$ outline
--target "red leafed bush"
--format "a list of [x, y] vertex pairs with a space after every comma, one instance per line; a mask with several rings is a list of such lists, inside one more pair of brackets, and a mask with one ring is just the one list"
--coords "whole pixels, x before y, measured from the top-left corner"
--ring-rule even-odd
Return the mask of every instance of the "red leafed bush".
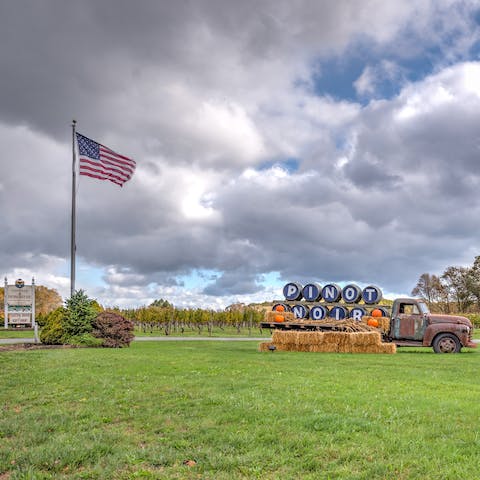
[[92, 335], [103, 340], [102, 347], [119, 348], [129, 346], [134, 337], [133, 330], [134, 330], [134, 326], [133, 322], [116, 313], [104, 311], [97, 316], [93, 322], [93, 328]]

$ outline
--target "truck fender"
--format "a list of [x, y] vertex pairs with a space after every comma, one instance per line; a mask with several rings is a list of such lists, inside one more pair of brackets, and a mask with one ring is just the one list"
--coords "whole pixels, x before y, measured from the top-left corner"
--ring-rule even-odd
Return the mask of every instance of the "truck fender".
[[455, 335], [459, 339], [462, 346], [466, 346], [468, 343], [468, 332], [462, 328], [463, 326], [457, 324], [440, 323], [436, 324], [432, 324], [427, 327], [424, 335], [423, 342], [423, 346], [432, 346], [433, 341], [436, 336], [440, 333], [449, 333]]

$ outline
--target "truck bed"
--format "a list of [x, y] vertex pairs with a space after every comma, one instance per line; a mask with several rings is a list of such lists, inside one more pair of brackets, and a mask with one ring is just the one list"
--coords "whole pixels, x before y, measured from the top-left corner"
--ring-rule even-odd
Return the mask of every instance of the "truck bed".
[[373, 331], [379, 331], [379, 329], [369, 326], [361, 322], [350, 320], [341, 320], [337, 321], [327, 320], [314, 321], [310, 320], [297, 320], [293, 322], [261, 322], [259, 327], [268, 329], [289, 330], [321, 331], [337, 331], [350, 332]]

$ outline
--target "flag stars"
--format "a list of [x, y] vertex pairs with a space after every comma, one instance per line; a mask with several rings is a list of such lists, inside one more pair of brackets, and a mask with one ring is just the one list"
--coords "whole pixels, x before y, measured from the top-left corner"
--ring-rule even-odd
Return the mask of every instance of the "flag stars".
[[99, 150], [99, 144], [77, 133], [78, 142], [79, 150], [80, 155], [85, 155], [91, 158], [95, 159], [99, 159], [100, 155]]

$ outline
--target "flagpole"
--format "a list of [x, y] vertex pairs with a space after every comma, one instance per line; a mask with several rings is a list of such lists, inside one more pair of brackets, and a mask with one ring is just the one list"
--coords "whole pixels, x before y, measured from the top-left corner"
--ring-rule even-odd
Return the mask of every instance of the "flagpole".
[[72, 120], [72, 187], [71, 220], [71, 263], [70, 292], [72, 297], [75, 290], [75, 268], [76, 260], [75, 262], [76, 250], [75, 236], [76, 232], [76, 156], [75, 152], [76, 130], [76, 120]]

